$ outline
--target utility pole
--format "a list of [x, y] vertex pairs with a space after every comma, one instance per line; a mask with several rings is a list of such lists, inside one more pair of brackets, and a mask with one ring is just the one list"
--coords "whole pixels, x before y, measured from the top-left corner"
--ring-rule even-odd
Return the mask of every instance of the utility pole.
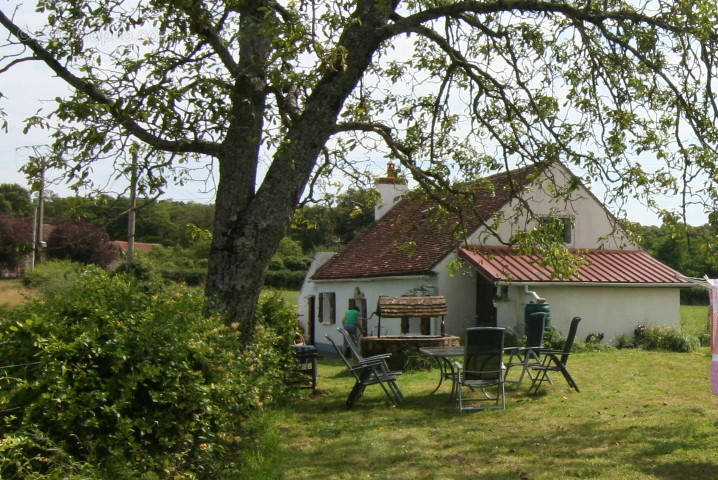
[[40, 174], [38, 192], [38, 205], [35, 209], [33, 231], [33, 252], [31, 269], [34, 270], [35, 263], [42, 261], [42, 250], [46, 245], [44, 238], [44, 201], [45, 179], [45, 161], [43, 157], [37, 156], [40, 163]]
[[30, 271], [34, 272], [36, 258], [37, 244], [37, 220], [38, 208], [36, 205], [33, 209], [33, 220], [32, 243], [32, 250]]
[[132, 152], [132, 159], [130, 185], [130, 204], [128, 218], [128, 248], [126, 258], [127, 266], [131, 267], [133, 263], [134, 255], [135, 231], [135, 215], [136, 205], [137, 183], [137, 152]]
[[38, 243], [39, 247], [38, 253], [41, 253], [46, 244], [44, 240], [44, 203], [45, 197], [44, 193], [45, 189], [45, 168], [46, 163], [44, 159], [41, 159], [40, 182], [38, 201], [38, 225], [37, 229], [38, 235]]

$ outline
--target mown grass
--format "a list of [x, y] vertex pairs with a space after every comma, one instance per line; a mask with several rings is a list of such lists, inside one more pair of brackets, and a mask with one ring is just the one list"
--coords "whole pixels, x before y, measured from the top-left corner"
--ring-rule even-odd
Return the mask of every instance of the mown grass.
[[710, 358], [708, 348], [689, 354], [643, 351], [630, 349], [606, 353], [585, 353], [573, 355], [568, 365], [582, 392], [570, 390], [562, 377], [553, 376], [554, 384], [546, 386], [538, 396], [528, 396], [526, 383], [520, 390], [507, 389], [507, 410], [458, 414], [447, 385], [431, 396], [438, 375], [437, 370], [403, 374], [398, 380], [407, 400], [399, 408], [392, 408], [379, 387], [373, 385], [351, 411], [343, 405], [353, 382], [338, 362], [322, 361], [319, 368], [319, 387], [324, 394], [296, 401], [278, 411], [283, 477], [295, 479], [547, 479], [669, 479], [718, 478], [718, 397], [711, 396], [709, 372]]

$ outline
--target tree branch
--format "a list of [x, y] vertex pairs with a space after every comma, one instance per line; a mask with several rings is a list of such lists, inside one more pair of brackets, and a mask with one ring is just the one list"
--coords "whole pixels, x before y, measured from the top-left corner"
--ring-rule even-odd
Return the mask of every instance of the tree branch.
[[219, 148], [218, 144], [197, 140], [168, 140], [155, 135], [144, 128], [121, 109], [118, 102], [114, 100], [86, 79], [80, 78], [71, 72], [64, 66], [45, 48], [37, 41], [10, 20], [4, 13], [0, 10], [0, 23], [21, 43], [33, 51], [38, 60], [43, 62], [61, 78], [77, 90], [99, 104], [107, 106], [111, 116], [131, 134], [140, 140], [160, 150], [179, 153], [197, 153], [211, 155], [217, 155]]
[[17, 59], [14, 60], [10, 62], [2, 68], [0, 70], [0, 74], [1, 74], [7, 71], [15, 65], [24, 62], [29, 61], [38, 60], [37, 58], [33, 56], [34, 57], [25, 57]]
[[[660, 18], [642, 14], [632, 9], [620, 9], [615, 11], [593, 8], [577, 8], [562, 2], [547, 2], [531, 0], [500, 0], [493, 2], [480, 2], [467, 0], [427, 9], [405, 17], [395, 14], [392, 18], [395, 23], [388, 25], [383, 29], [387, 38], [410, 31], [413, 26], [440, 19], [447, 16], [458, 17], [467, 13], [479, 14], [483, 15], [504, 12], [555, 13], [562, 14], [566, 17], [598, 25], [608, 20], [617, 21], [627, 21], [652, 25], [674, 33], [688, 33], [691, 29], [684, 25], [674, 24]], [[718, 33], [711, 34], [710, 39], [718, 39]]]

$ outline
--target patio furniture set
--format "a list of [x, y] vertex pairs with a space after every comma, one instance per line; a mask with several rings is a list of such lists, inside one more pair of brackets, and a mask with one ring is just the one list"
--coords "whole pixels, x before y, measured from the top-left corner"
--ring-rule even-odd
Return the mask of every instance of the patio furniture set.
[[[467, 329], [465, 345], [461, 347], [420, 347], [419, 352], [434, 359], [439, 367], [439, 383], [431, 393], [435, 393], [446, 379], [451, 382], [451, 398], [456, 401], [460, 412], [476, 410], [505, 408], [505, 384], [513, 384], [518, 388], [526, 376], [530, 379], [529, 393], [536, 394], [544, 381], [552, 382], [549, 373], [560, 373], [571, 388], [580, 391], [566, 366], [581, 317], [573, 317], [566, 340], [561, 351], [542, 347], [546, 318], [546, 313], [534, 313], [526, 321], [527, 342], [525, 347], [504, 347], [505, 327], [476, 327]], [[347, 408], [351, 408], [362, 395], [367, 386], [379, 384], [391, 402], [397, 407], [404, 399], [396, 380], [403, 372], [388, 368], [387, 360], [391, 354], [386, 354], [363, 357], [350, 334], [342, 328], [338, 327], [350, 355], [345, 355], [345, 351], [328, 336], [327, 338], [354, 378], [355, 383], [346, 401]], [[508, 379], [508, 373], [513, 368], [521, 368], [518, 378]]]

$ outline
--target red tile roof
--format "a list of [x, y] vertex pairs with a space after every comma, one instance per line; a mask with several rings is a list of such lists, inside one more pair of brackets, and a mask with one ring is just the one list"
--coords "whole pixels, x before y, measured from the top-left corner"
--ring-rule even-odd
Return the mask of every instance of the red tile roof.
[[346, 248], [317, 270], [311, 278], [317, 280], [426, 274], [449, 253], [459, 246], [464, 237], [477, 229], [481, 223], [481, 218], [488, 219], [511, 199], [515, 193], [533, 178], [540, 168], [533, 166], [484, 178], [475, 184], [470, 195], [474, 197], [465, 205], [463, 218], [441, 208], [438, 201], [415, 198], [411, 196], [403, 199], [379, 220], [371, 225], [348, 244]]
[[585, 258], [585, 264], [579, 268], [578, 274], [567, 279], [551, 278], [552, 268], [539, 265], [540, 257], [533, 255], [517, 255], [510, 247], [500, 246], [473, 246], [459, 249], [459, 255], [473, 266], [478, 272], [491, 281], [533, 282], [574, 282], [616, 284], [630, 283], [645, 284], [689, 284], [677, 277], [678, 272], [660, 262], [641, 250], [589, 250], [573, 251]]

